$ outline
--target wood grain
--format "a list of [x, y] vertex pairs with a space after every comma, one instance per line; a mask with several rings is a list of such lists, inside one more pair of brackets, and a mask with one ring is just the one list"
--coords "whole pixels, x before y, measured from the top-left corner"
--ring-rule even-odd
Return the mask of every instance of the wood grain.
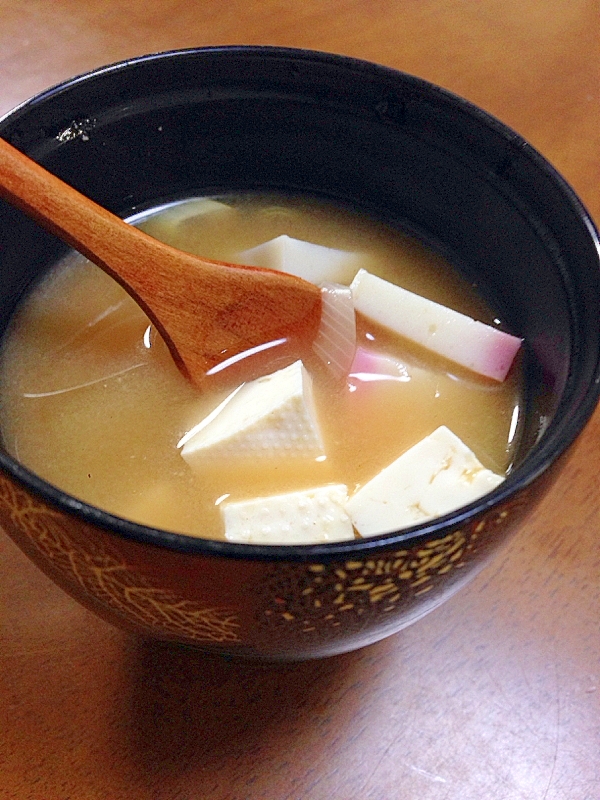
[[[597, 469], [600, 444], [600, 413], [595, 413], [551, 495], [501, 555], [467, 589], [412, 628], [368, 649], [330, 660], [276, 668], [216, 661], [128, 636], [95, 619], [47, 581], [3, 535], [0, 542], [0, 800], [260, 800], [347, 800], [596, 800], [600, 795], [600, 508]], [[104, 63], [152, 51], [207, 44], [256, 43], [304, 46], [371, 59], [427, 78], [479, 104], [522, 133], [564, 174], [596, 217], [600, 219], [600, 49], [597, 0], [404, 0], [342, 0], [193, 2], [172, 0], [53, 0], [0, 1], [0, 109], [5, 110], [48, 85]]]

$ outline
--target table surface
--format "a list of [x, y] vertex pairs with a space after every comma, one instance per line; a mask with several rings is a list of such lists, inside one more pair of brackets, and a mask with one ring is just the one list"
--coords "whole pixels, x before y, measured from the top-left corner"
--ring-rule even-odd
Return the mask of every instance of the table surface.
[[[467, 589], [413, 627], [363, 651], [318, 662], [272, 667], [225, 662], [127, 635], [94, 617], [53, 586], [0, 531], [0, 800], [197, 800], [214, 799], [267, 800], [597, 800], [600, 796], [600, 510], [597, 472], [600, 447], [600, 413], [595, 414], [553, 491], [509, 545]], [[438, 83], [484, 107], [529, 139], [566, 176], [596, 219], [600, 219], [600, 45], [598, 0], [325, 0], [227, 0], [128, 0], [0, 0], [0, 113], [58, 81], [100, 65], [144, 53], [190, 46], [239, 43], [299, 46], [357, 56], [398, 68]]]

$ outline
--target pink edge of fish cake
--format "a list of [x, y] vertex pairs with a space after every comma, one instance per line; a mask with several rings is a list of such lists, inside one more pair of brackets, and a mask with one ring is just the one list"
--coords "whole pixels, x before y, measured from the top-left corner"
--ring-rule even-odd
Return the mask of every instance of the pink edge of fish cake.
[[481, 327], [481, 334], [480, 347], [474, 356], [472, 364], [464, 364], [469, 368], [485, 376], [500, 382], [504, 381], [523, 342], [520, 338], [479, 322], [475, 321], [479, 332]]
[[390, 376], [394, 377], [398, 376], [403, 368], [403, 366], [398, 360], [391, 356], [371, 350], [362, 346], [358, 346], [349, 370], [349, 375], [360, 374]]
[[522, 343], [521, 339], [414, 293], [360, 269], [351, 285], [356, 310], [387, 328], [454, 362], [486, 377], [503, 382]]

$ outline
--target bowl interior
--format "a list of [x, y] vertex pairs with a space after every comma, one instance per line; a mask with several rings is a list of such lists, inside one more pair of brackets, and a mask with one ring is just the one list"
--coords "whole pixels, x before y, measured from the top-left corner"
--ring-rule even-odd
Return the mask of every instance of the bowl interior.
[[[550, 166], [516, 134], [468, 103], [417, 78], [366, 63], [329, 55], [272, 48], [218, 48], [152, 56], [104, 69], [51, 90], [7, 116], [0, 124], [0, 134], [97, 202], [124, 216], [164, 202], [195, 195], [244, 190], [280, 190], [313, 194], [353, 205], [417, 235], [445, 255], [474, 283], [526, 345], [526, 425], [512, 481], [532, 479], [574, 439], [596, 403], [600, 332], [600, 286], [597, 243], [592, 224], [575, 196]], [[0, 203], [1, 252], [0, 333], [4, 330], [22, 293], [64, 251], [64, 246], [10, 206]]]

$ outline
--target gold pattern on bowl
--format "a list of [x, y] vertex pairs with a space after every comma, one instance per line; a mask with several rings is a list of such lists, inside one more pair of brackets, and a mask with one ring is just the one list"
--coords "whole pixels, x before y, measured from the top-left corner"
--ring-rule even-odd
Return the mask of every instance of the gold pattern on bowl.
[[207, 607], [166, 590], [152, 585], [151, 581], [123, 561], [117, 552], [111, 553], [94, 528], [87, 526], [83, 536], [74, 537], [75, 523], [59, 512], [36, 500], [0, 474], [0, 518], [3, 524], [26, 536], [46, 564], [81, 590], [87, 598], [93, 598], [127, 618], [134, 620], [149, 632], [160, 633], [200, 643], [234, 643], [239, 641], [239, 621], [232, 610]]

